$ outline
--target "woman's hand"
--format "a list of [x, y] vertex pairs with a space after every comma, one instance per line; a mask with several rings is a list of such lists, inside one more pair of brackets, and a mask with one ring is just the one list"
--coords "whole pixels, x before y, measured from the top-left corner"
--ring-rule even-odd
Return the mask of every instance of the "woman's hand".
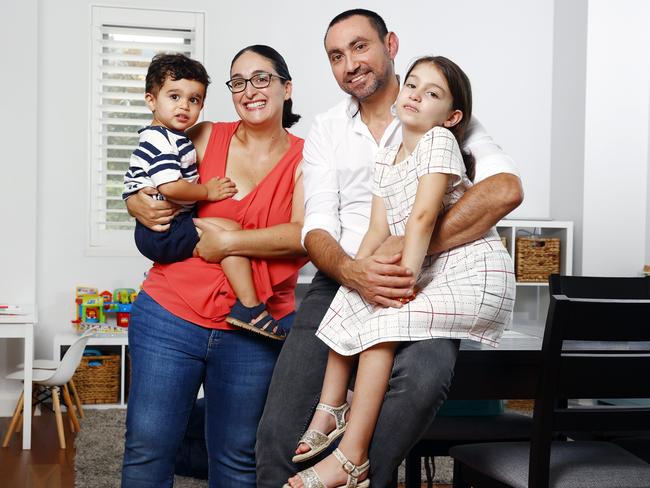
[[180, 208], [177, 204], [164, 200], [158, 200], [152, 197], [159, 193], [155, 188], [146, 187], [137, 192], [126, 200], [126, 204], [129, 214], [137, 219], [144, 226], [154, 231], [162, 232], [169, 229], [170, 223]]
[[199, 257], [209, 262], [218, 263], [223, 259], [229, 255], [228, 244], [232, 235], [235, 231], [224, 230], [222, 227], [206, 219], [195, 219], [192, 219], [201, 237], [194, 250], [194, 256]]

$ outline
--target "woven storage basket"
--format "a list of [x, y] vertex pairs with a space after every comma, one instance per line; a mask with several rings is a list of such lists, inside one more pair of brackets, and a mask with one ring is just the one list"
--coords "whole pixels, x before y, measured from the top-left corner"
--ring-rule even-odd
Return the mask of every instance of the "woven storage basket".
[[518, 237], [516, 240], [516, 280], [522, 282], [547, 282], [549, 274], [560, 273], [560, 238], [532, 237]]
[[[119, 383], [120, 369], [120, 355], [104, 355], [102, 356], [86, 356], [82, 357], [80, 364], [75, 373], [73, 379], [82, 403], [87, 404], [110, 404], [119, 402], [120, 387]], [[88, 366], [91, 362], [100, 364], [93, 366]]]

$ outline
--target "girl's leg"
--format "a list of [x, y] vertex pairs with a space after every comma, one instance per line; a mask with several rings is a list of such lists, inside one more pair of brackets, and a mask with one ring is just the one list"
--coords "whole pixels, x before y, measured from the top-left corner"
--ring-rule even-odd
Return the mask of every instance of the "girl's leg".
[[[353, 399], [347, 429], [338, 447], [351, 462], [358, 466], [367, 460], [369, 447], [386, 392], [392, 368], [397, 343], [381, 343], [360, 353]], [[315, 469], [326, 486], [339, 486], [344, 485], [347, 479], [347, 475], [335, 455], [331, 455], [315, 465]], [[303, 487], [302, 480], [296, 476], [288, 480], [293, 488], [299, 488]], [[363, 474], [358, 481], [366, 478], [368, 474]]]
[[204, 382], [206, 413], [206, 442], [209, 455], [209, 476], [211, 488], [256, 488], [256, 477], [255, 448], [257, 427], [262, 414], [273, 369], [281, 348], [281, 344], [263, 339], [253, 334], [242, 334], [236, 331], [216, 331], [207, 354], [207, 370]]
[[[355, 356], [343, 356], [330, 349], [321, 395], [319, 402], [336, 407], [341, 406], [346, 400], [347, 389], [352, 368], [358, 358]], [[308, 429], [313, 429], [326, 434], [332, 431], [336, 428], [335, 418], [330, 414], [320, 410], [316, 410], [309, 425]], [[306, 444], [300, 443], [295, 451], [295, 454], [301, 454], [311, 450]]]
[[129, 330], [129, 350], [131, 357], [131, 386], [128, 405], [125, 447], [122, 475], [122, 488], [160, 488], [172, 486], [176, 453], [184, 435], [189, 417], [204, 373], [205, 346], [209, 338], [209, 331], [178, 318], [166, 311], [142, 291], [133, 305]]
[[[253, 307], [261, 303], [257, 296], [254, 285], [250, 259], [240, 256], [228, 256], [221, 261], [222, 268], [235, 294], [242, 304], [247, 307]], [[237, 222], [223, 218], [206, 218], [205, 220], [215, 224], [225, 230], [241, 230], [241, 226]]]

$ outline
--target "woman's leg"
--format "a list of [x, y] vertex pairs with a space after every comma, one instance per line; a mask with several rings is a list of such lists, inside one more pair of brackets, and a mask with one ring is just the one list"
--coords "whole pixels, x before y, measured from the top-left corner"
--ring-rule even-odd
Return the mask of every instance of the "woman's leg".
[[256, 488], [255, 447], [257, 426], [261, 417], [275, 363], [280, 351], [281, 344], [250, 334], [234, 331], [216, 331], [215, 337], [209, 346], [206, 375], [204, 382], [206, 402], [206, 440], [209, 456], [209, 470], [210, 488]]
[[[330, 349], [329, 353], [322, 390], [319, 402], [332, 406], [338, 407], [344, 404], [346, 400], [347, 390], [352, 368], [357, 360], [357, 356], [343, 356]], [[320, 410], [316, 410], [308, 428], [313, 429], [326, 434], [332, 432], [336, 427], [336, 419], [329, 413]], [[308, 445], [301, 443], [294, 452], [298, 454], [304, 453], [310, 450]]]
[[131, 358], [131, 385], [128, 403], [126, 440], [122, 476], [122, 488], [159, 488], [172, 487], [175, 456], [186, 429], [187, 423], [203, 376], [205, 347], [209, 339], [210, 331], [180, 319], [166, 311], [144, 292], [141, 292], [133, 305], [129, 327], [129, 350]]
[[[352, 463], [358, 466], [367, 460], [370, 444], [387, 389], [397, 343], [382, 343], [365, 350], [360, 354], [350, 415], [346, 431], [338, 447]], [[345, 484], [348, 475], [342, 468], [340, 461], [332, 454], [314, 466], [326, 486], [339, 486]], [[302, 480], [296, 476], [290, 479], [291, 486], [295, 488], [303, 487]], [[361, 476], [360, 481], [367, 477], [367, 473]]]

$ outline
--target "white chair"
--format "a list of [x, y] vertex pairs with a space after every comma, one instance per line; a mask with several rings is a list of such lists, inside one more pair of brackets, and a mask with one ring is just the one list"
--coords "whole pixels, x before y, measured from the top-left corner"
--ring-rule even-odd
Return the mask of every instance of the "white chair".
[[[82, 406], [81, 400], [78, 394], [74, 380], [71, 377], [69, 381], [66, 385], [63, 385], [64, 393], [65, 396], [65, 390], [68, 389], [68, 393], [71, 398], [73, 403], [80, 418], [84, 420], [85, 416]], [[56, 370], [61, 363], [61, 360], [35, 359], [32, 364], [33, 370]], [[24, 369], [24, 362], [17, 365], [17, 369]]]
[[[88, 341], [96, 329], [89, 329], [72, 344], [54, 370], [50, 369], [34, 369], [32, 382], [39, 387], [50, 391], [55, 414], [59, 442], [62, 449], [66, 448], [60, 404], [59, 391], [62, 387], [64, 399], [73, 431], [80, 431], [79, 423], [73, 409], [72, 402], [66, 385], [69, 383], [79, 364]], [[14, 432], [18, 430], [23, 412], [24, 399], [22, 392], [3, 442], [3, 447], [7, 447]], [[6, 376], [7, 379], [24, 380], [24, 370], [20, 369]], [[48, 363], [40, 363], [46, 365]]]

